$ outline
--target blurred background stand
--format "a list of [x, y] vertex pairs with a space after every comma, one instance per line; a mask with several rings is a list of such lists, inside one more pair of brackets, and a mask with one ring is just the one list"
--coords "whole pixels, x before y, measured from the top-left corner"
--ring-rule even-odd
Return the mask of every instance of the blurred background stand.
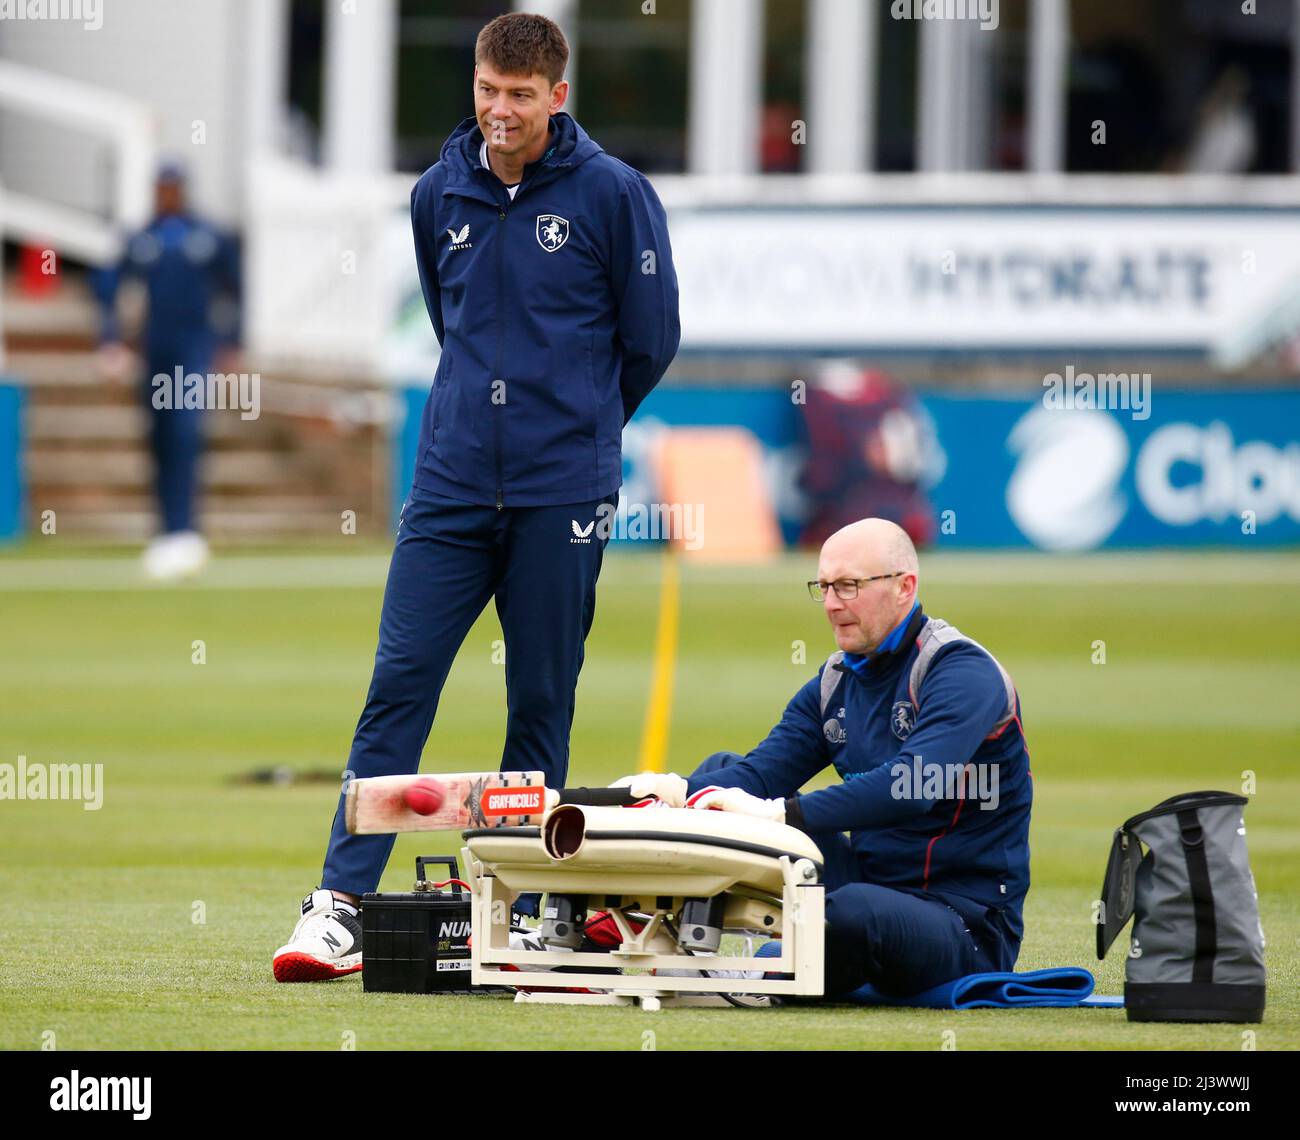
[[[1292, 239], [1300, 193], [1300, 0], [1260, 5], [1254, 14], [1213, 0], [1001, 0], [989, 21], [898, 18], [885, 0], [658, 0], [652, 13], [624, 0], [536, 0], [515, 5], [557, 18], [570, 41], [574, 110], [604, 148], [650, 175], [669, 210], [682, 291], [683, 343], [677, 361], [625, 434], [627, 497], [664, 496], [645, 457], [658, 431], [697, 426], [747, 430], [759, 445], [765, 487], [787, 543], [819, 531], [819, 455], [808, 455], [807, 407], [789, 397], [830, 359], [887, 376], [899, 399], [930, 419], [952, 463], [926, 491], [935, 541], [1035, 541], [1006, 514], [1013, 416], [983, 444], [1000, 462], [975, 472], [945, 410], [956, 396], [1034, 405], [1048, 373], [1150, 373], [1157, 391], [1203, 393], [1190, 426], [1252, 433], [1249, 393], [1295, 391], [1300, 255]], [[67, 20], [7, 21], [0, 30], [0, 215], [6, 270], [0, 304], [12, 434], [24, 440], [7, 516], [9, 537], [32, 533], [46, 510], [81, 539], [137, 542], [150, 532], [141, 422], [92, 369], [94, 311], [84, 276], [117, 257], [122, 237], [145, 220], [157, 154], [184, 156], [198, 210], [240, 233], [246, 254], [246, 367], [262, 376], [261, 418], [215, 417], [204, 483], [205, 525], [218, 540], [270, 541], [336, 534], [349, 510], [360, 534], [387, 536], [410, 476], [410, 430], [437, 365], [438, 351], [420, 296], [409, 232], [409, 188], [471, 106], [473, 43], [498, 0], [371, 0], [353, 7], [316, 0], [174, 0], [109, 8], [95, 28]], [[1118, 470], [1147, 542], [1182, 540], [1144, 501], [1135, 473], [1150, 430], [1119, 417], [1127, 458]], [[983, 488], [981, 528], [938, 532], [939, 511], [974, 478]], [[1292, 439], [1279, 429], [1263, 442], [1283, 457]], [[851, 453], [869, 453], [873, 428], [864, 424]]]

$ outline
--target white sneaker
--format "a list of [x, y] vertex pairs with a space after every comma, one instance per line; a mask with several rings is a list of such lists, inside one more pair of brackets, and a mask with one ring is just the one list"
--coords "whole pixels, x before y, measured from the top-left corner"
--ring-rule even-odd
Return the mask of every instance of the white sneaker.
[[335, 897], [329, 890], [317, 889], [303, 899], [301, 906], [302, 914], [288, 943], [277, 950], [273, 962], [273, 973], [278, 982], [323, 981], [362, 971], [362, 933], [357, 908]]
[[[511, 929], [508, 938], [509, 950], [523, 950], [534, 951], [549, 950], [554, 953], [572, 953], [571, 947], [548, 947], [541, 939], [539, 929]], [[549, 993], [558, 992], [591, 994], [607, 992], [602, 990], [579, 987], [514, 986], [517, 991], [525, 993]], [[535, 965], [523, 967], [512, 964], [506, 964], [499, 969], [505, 973], [521, 971], [525, 969], [561, 973], [579, 968], [573, 967], [551, 967]], [[600, 968], [577, 972], [620, 973], [620, 970]]]
[[169, 581], [195, 575], [205, 567], [209, 559], [209, 548], [202, 536], [193, 531], [181, 531], [163, 535], [153, 540], [145, 550], [142, 560], [145, 574], [152, 580]]

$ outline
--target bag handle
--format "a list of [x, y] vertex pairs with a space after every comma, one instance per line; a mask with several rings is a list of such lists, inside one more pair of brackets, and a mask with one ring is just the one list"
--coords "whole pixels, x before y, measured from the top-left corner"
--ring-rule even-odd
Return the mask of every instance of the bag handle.
[[1125, 821], [1123, 829], [1130, 830], [1143, 821], [1156, 816], [1174, 813], [1184, 809], [1233, 804], [1244, 805], [1249, 802], [1246, 797], [1230, 792], [1208, 790], [1180, 794], [1166, 799], [1152, 808], [1138, 814]]
[[1100, 896], [1101, 911], [1097, 920], [1097, 958], [1102, 960], [1115, 939], [1134, 913], [1136, 874], [1142, 858], [1141, 843], [1122, 826], [1114, 834]]

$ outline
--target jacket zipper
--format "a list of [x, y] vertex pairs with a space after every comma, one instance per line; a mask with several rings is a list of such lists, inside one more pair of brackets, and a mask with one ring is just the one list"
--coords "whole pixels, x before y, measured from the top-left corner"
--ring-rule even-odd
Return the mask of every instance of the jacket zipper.
[[[494, 380], [502, 380], [500, 374], [504, 342], [504, 312], [501, 301], [504, 285], [504, 228], [498, 236], [496, 260], [497, 267], [498, 337]], [[494, 457], [496, 480], [496, 509], [500, 511], [504, 509], [503, 475], [501, 451], [501, 429], [500, 418], [504, 404], [493, 404]], [[507, 216], [507, 206], [498, 202], [498, 221], [504, 223]], [[522, 181], [515, 195], [516, 201], [526, 188]], [[536, 178], [536, 171], [533, 177], [527, 180], [530, 185]], [[543, 160], [550, 155], [549, 150]], [[508, 191], [503, 191], [509, 198]]]
[[[503, 354], [504, 330], [504, 308], [502, 300], [504, 285], [504, 252], [505, 234], [504, 223], [507, 216], [505, 206], [499, 206], [498, 214], [500, 225], [496, 243], [498, 335], [495, 374], [495, 382], [503, 382], [500, 373]], [[504, 402], [492, 403], [495, 471], [496, 477], [496, 508], [499, 512], [504, 509], [501, 445], [501, 419]], [[495, 395], [495, 390], [490, 396], [491, 401]], [[507, 393], [503, 399], [509, 399]]]

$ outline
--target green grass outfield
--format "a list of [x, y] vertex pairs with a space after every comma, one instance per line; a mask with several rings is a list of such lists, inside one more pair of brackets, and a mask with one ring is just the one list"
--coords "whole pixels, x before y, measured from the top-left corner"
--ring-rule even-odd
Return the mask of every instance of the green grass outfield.
[[[388, 551], [375, 548], [222, 555], [199, 584], [177, 588], [142, 587], [131, 555], [33, 544], [0, 556], [0, 762], [104, 764], [105, 793], [101, 811], [74, 802], [0, 801], [0, 1047], [79, 1049], [163, 1048], [412, 1049], [938, 1048], [951, 1030], [958, 1049], [1242, 1049], [1242, 1026], [1129, 1025], [1121, 1010], [1045, 1010], [948, 1012], [850, 1008], [641, 1012], [635, 1008], [517, 1007], [507, 998], [364, 995], [359, 975], [326, 985], [276, 985], [270, 954], [290, 934], [300, 897], [317, 882], [337, 786], [235, 786], [230, 777], [258, 766], [342, 770], [368, 680]], [[1300, 554], [1237, 553], [1094, 557], [931, 555], [923, 558], [925, 606], [993, 649], [1020, 686], [1035, 781], [1031, 885], [1019, 969], [1081, 964], [1098, 974], [1098, 993], [1121, 993], [1125, 933], [1105, 964], [1095, 962], [1092, 914], [1113, 829], [1128, 816], [1180, 791], [1240, 788], [1245, 769], [1256, 774], [1247, 836], [1268, 940], [1268, 1011], [1255, 1032], [1259, 1050], [1300, 1047]], [[802, 589], [814, 559], [794, 556], [755, 570], [685, 568], [670, 762], [682, 773], [714, 749], [752, 747], [832, 646], [822, 615]], [[617, 551], [607, 560], [574, 723], [571, 782], [606, 782], [635, 768], [650, 669], [660, 565], [656, 555]], [[489, 769], [499, 761], [504, 715], [503, 669], [491, 661], [498, 625], [490, 610], [472, 631], [452, 672], [425, 756], [426, 770]], [[453, 851], [455, 838], [399, 838], [381, 889], [409, 891], [415, 854]], [[1106, 664], [1092, 664], [1094, 641], [1105, 641]], [[192, 664], [195, 640], [206, 643], [206, 664]]]

